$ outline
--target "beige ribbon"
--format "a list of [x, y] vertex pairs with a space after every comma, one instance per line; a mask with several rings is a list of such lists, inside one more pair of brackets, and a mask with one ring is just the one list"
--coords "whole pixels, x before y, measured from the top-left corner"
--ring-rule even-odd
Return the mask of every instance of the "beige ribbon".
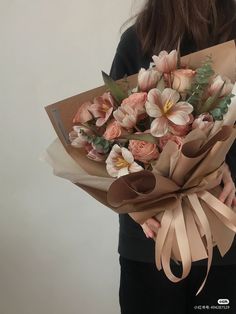
[[[129, 214], [136, 222], [141, 224], [150, 218], [155, 216], [161, 223], [161, 227], [156, 230], [155, 249], [155, 260], [158, 271], [163, 269], [169, 280], [176, 283], [187, 277], [191, 269], [192, 261], [208, 258], [206, 275], [201, 285], [196, 294], [197, 295], [201, 292], [207, 280], [212, 261], [214, 245], [218, 245], [220, 252], [226, 253], [228, 246], [228, 239], [220, 243], [215, 239], [213, 244], [213, 236], [209, 220], [206, 214], [206, 208], [211, 211], [213, 219], [217, 219], [221, 222], [221, 226], [225, 226], [236, 234], [236, 213], [230, 208], [221, 202], [211, 193], [207, 190], [213, 191], [213, 188], [218, 186], [221, 180], [223, 165], [221, 167], [210, 174], [203, 178], [198, 186], [183, 190], [169, 179], [152, 174], [156, 179], [165, 182], [165, 195], [158, 194], [160, 189], [157, 185], [153, 183], [155, 187], [151, 188], [151, 180], [148, 173], [144, 172], [143, 176], [149, 183], [147, 190], [141, 193], [140, 190], [145, 184], [140, 178], [136, 181], [136, 175], [125, 178], [123, 177], [115, 181], [108, 196], [109, 201], [116, 209], [116, 211], [124, 213], [129, 207]], [[171, 257], [176, 261], [180, 260], [182, 263], [182, 274], [179, 278], [171, 271], [170, 262]], [[125, 183], [126, 188], [123, 193], [121, 188]], [[206, 244], [202, 241], [205, 236]], [[167, 193], [168, 185], [170, 193]], [[155, 199], [155, 192], [158, 196]], [[150, 207], [146, 207], [148, 203]], [[188, 236], [192, 233], [192, 237]], [[175, 247], [173, 243], [177, 244]]]

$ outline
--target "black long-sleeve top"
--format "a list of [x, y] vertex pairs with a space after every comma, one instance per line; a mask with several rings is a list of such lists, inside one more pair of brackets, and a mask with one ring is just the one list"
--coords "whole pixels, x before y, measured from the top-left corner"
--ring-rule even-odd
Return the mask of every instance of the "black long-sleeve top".
[[[119, 236], [118, 253], [122, 256], [132, 260], [155, 263], [155, 244], [154, 240], [146, 237], [141, 226], [137, 223], [127, 214], [119, 214], [119, 223], [120, 227], [119, 232]], [[114, 59], [111, 67], [110, 74], [113, 79], [117, 80], [122, 78], [126, 75], [131, 75], [137, 73], [140, 69], [142, 67], [147, 69], [151, 61], [151, 57], [143, 56], [140, 43], [134, 27], [132, 26], [124, 32], [118, 45]], [[219, 265], [236, 264], [236, 236], [230, 249], [223, 258], [221, 256], [217, 247], [215, 246], [213, 250], [213, 256], [212, 265]], [[232, 177], [236, 182], [236, 141], [231, 148], [227, 156], [227, 162], [230, 168]], [[197, 50], [193, 42], [187, 38], [185, 38], [182, 43], [180, 49], [181, 55], [186, 55]], [[207, 259], [199, 261], [193, 262], [193, 265], [206, 265]], [[175, 263], [171, 259], [171, 264]]]

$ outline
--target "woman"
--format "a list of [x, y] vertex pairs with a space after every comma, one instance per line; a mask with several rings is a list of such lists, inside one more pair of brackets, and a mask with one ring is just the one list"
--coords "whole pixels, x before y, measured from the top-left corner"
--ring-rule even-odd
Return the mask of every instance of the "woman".
[[[121, 277], [119, 295], [122, 314], [160, 314], [164, 313], [173, 314], [185, 314], [194, 313], [199, 310], [203, 310], [202, 306], [209, 310], [220, 310], [220, 308], [211, 309], [218, 306], [217, 299], [228, 298], [230, 308], [222, 309], [236, 314], [236, 238], [229, 252], [222, 259], [218, 250], [215, 246], [214, 248], [213, 262], [207, 282], [202, 292], [196, 297], [196, 292], [206, 272], [206, 260], [194, 262], [189, 276], [177, 284], [170, 282], [165, 276], [163, 272], [156, 269], [154, 256], [155, 248], [154, 244], [155, 231], [160, 225], [158, 221], [152, 218], [147, 220], [141, 227], [127, 214], [119, 215], [120, 226], [118, 251], [120, 255]], [[148, 0], [142, 11], [136, 17], [135, 24], [123, 33], [115, 55], [110, 74], [115, 79], [119, 79], [126, 75], [137, 73], [141, 67], [148, 68], [154, 54], [158, 54], [162, 50], [169, 51], [176, 48], [179, 38], [181, 55], [185, 55], [198, 50], [235, 38], [236, 27], [235, 16], [236, 10], [235, 0]], [[236, 176], [236, 144], [235, 142], [227, 156], [227, 164], [223, 178], [223, 190], [219, 198], [229, 206], [236, 205], [234, 180]], [[171, 262], [173, 270], [176, 274], [181, 271], [181, 267]]]

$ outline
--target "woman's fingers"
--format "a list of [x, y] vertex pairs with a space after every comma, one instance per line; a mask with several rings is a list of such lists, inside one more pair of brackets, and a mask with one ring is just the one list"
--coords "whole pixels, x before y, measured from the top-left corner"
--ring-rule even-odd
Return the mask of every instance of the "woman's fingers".
[[233, 203], [235, 196], [235, 192], [233, 189], [230, 194], [228, 196], [225, 202], [225, 204], [229, 207], [234, 206]]
[[227, 164], [225, 164], [224, 172], [223, 175], [222, 179], [224, 186], [222, 191], [219, 197], [219, 200], [226, 204], [226, 205], [230, 207], [235, 205], [235, 185], [232, 179], [231, 174], [231, 173]]
[[149, 237], [154, 238], [156, 236], [155, 231], [156, 229], [160, 227], [160, 222], [153, 218], [149, 218], [145, 223], [141, 225], [146, 236]]
[[224, 187], [219, 197], [219, 200], [224, 203], [228, 197], [233, 191], [233, 189], [234, 185], [230, 182], [227, 182], [224, 186]]
[[147, 238], [151, 238], [155, 236], [154, 232], [150, 229], [146, 223], [142, 224], [141, 226]]

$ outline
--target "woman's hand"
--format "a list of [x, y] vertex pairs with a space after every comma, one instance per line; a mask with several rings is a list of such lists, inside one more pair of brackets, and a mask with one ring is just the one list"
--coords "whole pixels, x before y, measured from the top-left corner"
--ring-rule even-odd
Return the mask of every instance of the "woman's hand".
[[156, 235], [155, 230], [160, 227], [160, 222], [154, 218], [150, 218], [146, 220], [146, 222], [141, 225], [142, 228], [147, 238], [152, 238], [154, 239]]
[[219, 200], [226, 204], [227, 206], [231, 207], [236, 206], [235, 187], [235, 185], [232, 179], [231, 174], [231, 173], [227, 164], [225, 164], [224, 172], [223, 175], [222, 179], [224, 186], [222, 191], [219, 197]]
[[[236, 190], [235, 185], [232, 179], [231, 174], [231, 173], [227, 164], [225, 164], [224, 172], [223, 175], [222, 179], [224, 186], [222, 191], [219, 197], [219, 200], [226, 204], [227, 206], [231, 207], [236, 206], [236, 199], [235, 194]], [[153, 240], [156, 236], [155, 230], [161, 226], [159, 221], [154, 218], [148, 218], [146, 222], [141, 225], [142, 228], [147, 238], [153, 238]]]

